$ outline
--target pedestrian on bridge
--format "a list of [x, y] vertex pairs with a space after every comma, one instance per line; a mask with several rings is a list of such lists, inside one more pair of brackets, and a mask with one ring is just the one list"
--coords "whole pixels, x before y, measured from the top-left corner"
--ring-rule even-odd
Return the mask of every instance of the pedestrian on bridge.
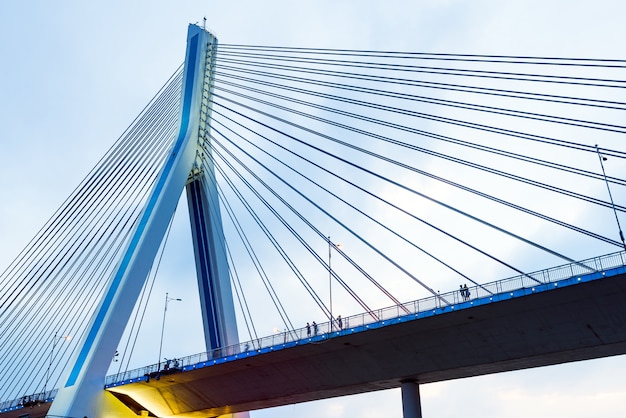
[[466, 284], [464, 286], [465, 300], [469, 300], [470, 298], [470, 292]]
[[306, 323], [307, 337], [310, 337], [311, 335], [311, 327], [309, 323], [309, 322]]

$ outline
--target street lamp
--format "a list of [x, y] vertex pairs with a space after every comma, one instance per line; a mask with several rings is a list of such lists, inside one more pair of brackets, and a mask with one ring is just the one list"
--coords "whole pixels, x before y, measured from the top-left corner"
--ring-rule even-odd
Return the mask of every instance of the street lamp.
[[602, 170], [603, 175], [610, 199], [612, 207], [615, 217], [619, 232], [619, 235], [622, 242], [625, 250], [626, 250], [626, 244], [622, 230], [619, 221], [617, 213], [615, 207], [611, 192], [604, 168], [603, 161], [605, 161], [608, 159], [606, 157], [601, 155], [597, 143], [595, 146]]
[[46, 379], [44, 385], [43, 394], [44, 398], [46, 392], [48, 383], [50, 379], [51, 370], [54, 358], [54, 352], [57, 344], [61, 340], [69, 341], [72, 338], [68, 335], [64, 336], [59, 336], [56, 331], [52, 339], [50, 357], [46, 374]]
[[[330, 319], [330, 324], [331, 322], [330, 328], [332, 332], [333, 326], [334, 321], [333, 317], [332, 296], [332, 278], [331, 255], [331, 250], [333, 246], [329, 235], [328, 237], [328, 261], [329, 283], [329, 297]], [[335, 244], [334, 247], [340, 249], [343, 244]]]
[[182, 301], [182, 299], [178, 298], [170, 298], [167, 292], [166, 293], [163, 320], [162, 325], [162, 329], [160, 341], [159, 351], [158, 364], [157, 362], [158, 367], [158, 371], [160, 371], [160, 366], [163, 340], [164, 332], [165, 321], [166, 317], [167, 307], [169, 301]]

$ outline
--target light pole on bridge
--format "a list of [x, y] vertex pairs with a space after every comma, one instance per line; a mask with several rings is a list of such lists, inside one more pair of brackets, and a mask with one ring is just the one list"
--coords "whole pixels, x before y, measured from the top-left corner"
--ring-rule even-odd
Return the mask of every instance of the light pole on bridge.
[[626, 244], [622, 230], [620, 224], [614, 203], [609, 185], [606, 174], [603, 162], [608, 159], [600, 153], [598, 145], [596, 143], [595, 147], [600, 163], [602, 170], [603, 175], [610, 199], [611, 205], [614, 212], [615, 217], [618, 228], [620, 238], [623, 244], [625, 251], [626, 249]]
[[157, 367], [159, 372], [160, 370], [161, 357], [164, 332], [165, 322], [168, 303], [170, 301], [182, 301], [182, 299], [178, 298], [173, 298], [169, 297], [169, 295], [166, 291], [166, 294], [164, 310], [162, 326], [162, 330], [161, 334], [158, 360]]
[[343, 244], [334, 244], [333, 246], [330, 236], [328, 236], [328, 262], [329, 284], [329, 298], [330, 320], [330, 330], [332, 331], [334, 326], [334, 322], [332, 302], [332, 276], [331, 257], [332, 251], [330, 250], [334, 247], [339, 251], [342, 245]]
[[43, 394], [44, 398], [50, 378], [51, 370], [54, 358], [54, 352], [57, 344], [61, 340], [69, 341], [71, 338], [69, 335], [59, 336], [56, 331], [52, 339], [50, 357], [47, 370], [46, 371], [46, 378], [44, 384]]

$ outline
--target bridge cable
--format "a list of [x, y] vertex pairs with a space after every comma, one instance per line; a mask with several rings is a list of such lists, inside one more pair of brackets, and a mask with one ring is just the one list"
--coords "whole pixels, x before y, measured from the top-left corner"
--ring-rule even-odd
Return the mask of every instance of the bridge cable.
[[[448, 118], [411, 111], [398, 108], [393, 108], [382, 105], [371, 104], [369, 107], [380, 110], [389, 111], [408, 116], [418, 117], [437, 122], [441, 122], [472, 129], [509, 136], [515, 138], [561, 146], [567, 148], [596, 153], [595, 147], [569, 141], [559, 140], [542, 136], [480, 124], [465, 121], [456, 119]], [[237, 87], [244, 89], [298, 103], [335, 113], [356, 115], [352, 113], [302, 100], [241, 85], [235, 84]], [[360, 101], [346, 98], [342, 100], [347, 103], [367, 105]], [[230, 91], [218, 85], [214, 88], [231, 92], [231, 94], [241, 94]], [[622, 158], [626, 158], [626, 153], [618, 153], [614, 156]], [[324, 95], [312, 92], [311, 94], [321, 97], [325, 97]], [[606, 131], [621, 133], [623, 131], [610, 130]], [[381, 120], [375, 123], [384, 124]], [[226, 82], [222, 81], [225, 84], [234, 84]], [[366, 117], [361, 117], [363, 119], [369, 119]]]
[[[304, 174], [279, 159], [225, 125], [214, 117], [212, 121], [217, 123], [268, 156], [295, 173], [353, 209], [383, 228], [400, 238], [407, 243], [449, 268], [476, 285], [480, 285], [434, 256], [418, 246], [397, 232], [388, 227], [347, 201]], [[373, 284], [396, 305], [400, 306], [403, 304], [388, 291], [358, 264], [343, 251], [338, 251], [341, 256]], [[286, 148], [279, 145], [257, 132], [253, 132], [258, 136], [269, 141], [318, 168], [353, 186], [357, 186], [318, 164], [317, 164]], [[251, 158], [249, 153], [245, 151], [227, 136], [221, 135], [230, 143]], [[216, 113], [235, 123], [239, 124], [216, 110], [212, 110]], [[242, 125], [239, 125], [246, 129], [250, 129]]]
[[[387, 162], [417, 173], [434, 179], [509, 207], [567, 228], [614, 245], [621, 246], [620, 242], [586, 230], [537, 212], [509, 202], [460, 184], [388, 158], [378, 154], [339, 140], [331, 139], [332, 141]], [[553, 187], [545, 184], [509, 174], [471, 163], [441, 154], [437, 153], [387, 138], [382, 139], [386, 141], [395, 143], [416, 150], [459, 162], [462, 164], [481, 169], [507, 177], [511, 177], [530, 184], [537, 185], [542, 188], [554, 191]], [[284, 110], [321, 121], [373, 137], [382, 138], [377, 135], [318, 117], [281, 106], [280, 108]], [[590, 202], [596, 202], [606, 207], [612, 207], [608, 202], [593, 200], [587, 196], [574, 194], [574, 197], [578, 197]], [[564, 194], [569, 195], [574, 193], [563, 189], [556, 189]], [[615, 206], [617, 210], [624, 211], [623, 207]], [[278, 120], [285, 122], [286, 121], [278, 117]], [[297, 127], [298, 125], [288, 122], [290, 124]], [[277, 104], [273, 107], [279, 107]]]
[[[176, 207], [168, 225], [166, 232], [158, 251], [156, 258], [156, 262], [149, 270], [147, 279], [144, 284], [139, 300], [137, 301], [135, 313], [124, 349], [122, 353], [122, 358], [119, 360], [120, 364], [118, 370], [118, 375], [121, 371], [126, 354], [128, 352], [128, 357], [125, 370], [127, 372], [132, 357], [147, 308], [161, 263], [165, 248], [168, 241], [177, 207]], [[133, 339], [133, 333], [138, 317], [139, 321]], [[128, 348], [132, 339], [132, 345], [129, 353]], [[141, 316], [139, 319], [140, 310]]]
[[[259, 161], [250, 156], [259, 165], [296, 193], [302, 197], [324, 214], [345, 229], [375, 252], [419, 284], [438, 298], [449, 304], [448, 302], [414, 275], [404, 268], [366, 240], [362, 236], [335, 217], [296, 188]], [[308, 226], [321, 237], [325, 238], [324, 234], [298, 212], [278, 194], [274, 191], [250, 169], [246, 166], [244, 166], [249, 173], [278, 199], [293, 212]], [[341, 279], [331, 270], [327, 263], [323, 260], [311, 249], [311, 253], [324, 265], [328, 266], [329, 273], [341, 283]], [[350, 289], [349, 292], [366, 310], [366, 312], [371, 312], [371, 309], [354, 293]], [[278, 133], [292, 137], [274, 128], [270, 128]], [[238, 160], [230, 151], [224, 148], [232, 158]], [[264, 125], [263, 123], [256, 121], [259, 124]], [[304, 241], [304, 245], [309, 246]]]
[[[217, 167], [219, 167], [220, 172], [236, 195], [268, 239], [279, 253], [283, 259], [303, 285], [323, 312], [327, 313], [328, 318], [330, 312], [308, 282], [304, 276], [282, 246], [278, 242], [275, 236], [256, 213], [252, 207], [226, 174], [224, 170], [219, 163], [215, 161]], [[254, 188], [253, 186], [244, 180], [240, 172], [235, 169], [221, 154], [217, 154], [230, 168], [259, 199], [261, 195]], [[247, 246], [254, 255], [254, 250], [246, 237]], [[236, 214], [230, 209], [235, 220], [237, 219]], [[219, 153], [219, 151], [212, 147], [212, 152]], [[272, 213], [283, 222], [276, 212]], [[241, 231], [244, 236], [246, 235], [241, 227]], [[213, 129], [222, 136], [214, 127]], [[266, 277], [266, 273], [263, 270], [263, 273]], [[255, 254], [255, 259], [259, 259]], [[292, 234], [295, 232], [290, 230]]]
[[[49, 265], [55, 269], [62, 266], [63, 265], [58, 262], [55, 263], [57, 264], [50, 264], [54, 262], [54, 259], [51, 259]], [[77, 252], [80, 247], [81, 246], [78, 247], [74, 246], [74, 250], [72, 250], [68, 253], [66, 251], [66, 254], [69, 254], [71, 256]], [[93, 172], [95, 173], [103, 167], [102, 163], [101, 165], [100, 163]], [[84, 246], [87, 241], [84, 239], [78, 241], [79, 243], [80, 245]], [[71, 202], [72, 198], [71, 196], [67, 201], [65, 206], [62, 206], [67, 208], [68, 207], [67, 202]], [[27, 259], [23, 257], [22, 258], [22, 265], [28, 265], [23, 263], [26, 261], [27, 263]], [[76, 193], [74, 193], [74, 196], [78, 195], [79, 197], [80, 195], [80, 189], [76, 189], [79, 191]], [[55, 225], [55, 221], [52, 221], [47, 224], [51, 225]], [[91, 177], [92, 179], [98, 176], [95, 175], [92, 175]], [[106, 161], [107, 160], [105, 159], [110, 157], [105, 157], [102, 161]], [[5, 298], [5, 304], [8, 299], [10, 302], [10, 299]], [[40, 358], [44, 356], [35, 356], [36, 358]], [[65, 209], [61, 209], [61, 212], [58, 213], [62, 213]], [[112, 149], [114, 153], [115, 147]], [[58, 217], [55, 219], [64, 219], [62, 218], [58, 218]], [[16, 266], [19, 264], [15, 264], [14, 262], [14, 266]], [[58, 287], [56, 288], [60, 290], [63, 288], [58, 288]], [[56, 303], [57, 302], [53, 299], [50, 300], [52, 300]], [[54, 238], [59, 238], [58, 235]], [[93, 235], [94, 238], [97, 235]], [[74, 265], [77, 262], [73, 262]], [[69, 277], [73, 276], [71, 275], [67, 276]], [[65, 285], [65, 288], [67, 288], [67, 285]], [[76, 207], [77, 206], [74, 206], [74, 210]], [[14, 273], [17, 271], [13, 270]], [[31, 277], [34, 277], [32, 274], [31, 275]], [[7, 312], [3, 310], [3, 312], [5, 312], [6, 313]], [[4, 384], [2, 386], [6, 387]], [[93, 241], [93, 237], [91, 240]], [[81, 241], [82, 243], [81, 245], [80, 243]], [[6, 281], [3, 283], [7, 283]], [[6, 342], [6, 340], [2, 342]], [[39, 321], [36, 322], [40, 323]], [[108, 154], [111, 155], [111, 153]], [[58, 251], [57, 254], [59, 254]], [[24, 283], [24, 281], [21, 282]], [[4, 293], [5, 295], [7, 294], [5, 293]], [[85, 200], [84, 198], [83, 201]], [[6, 326], [6, 321], [5, 324]]]
[[[626, 68], [626, 60], [616, 59], [552, 57], [505, 55], [463, 54], [390, 51], [368, 50], [340, 49], [296, 47], [249, 45], [227, 44], [220, 44], [219, 51], [246, 50], [257, 52], [262, 51], [277, 51], [300, 54], [333, 55], [345, 56], [376, 57], [400, 59], [410, 59], [431, 60], [452, 61], [526, 64], [578, 66], [585, 67]], [[607, 64], [594, 64], [602, 62]]]
[[263, 63], [252, 69], [246, 68], [244, 63], [240, 66], [231, 66], [218, 62], [216, 69], [223, 69], [275, 78], [281, 78], [279, 74], [260, 71], [256, 67], [295, 72], [299, 74], [311, 74], [337, 78], [346, 78], [352, 80], [370, 81], [401, 86], [419, 87], [438, 90], [460, 92], [510, 98], [591, 107], [619, 110], [624, 110], [625, 102], [601, 99], [567, 96], [544, 93], [505, 89], [492, 88], [472, 85], [438, 82], [420, 79], [416, 80], [412, 79], [342, 71], [334, 71], [316, 68], [296, 67]]
[[[313, 119], [322, 121], [326, 123], [346, 129], [360, 134], [392, 143], [424, 153], [435, 156], [470, 167], [535, 186], [558, 193], [609, 208], [614, 207], [619, 211], [626, 212], [626, 207], [619, 205], [613, 205], [609, 202], [537, 181], [498, 170], [485, 166], [409, 144], [367, 131], [302, 112], [249, 96], [216, 86], [216, 89], [260, 103], [264, 104]], [[311, 103], [303, 102], [304, 103], [317, 108], [322, 107], [329, 111], [350, 116], [359, 119], [366, 120], [370, 118], [356, 114], [336, 109], [329, 108]], [[295, 126], [300, 126], [284, 120], [276, 116], [264, 113], [267, 116]], [[263, 113], [259, 110], [250, 106], [240, 105], [259, 113]], [[394, 125], [387, 122], [375, 120], [383, 125]], [[222, 97], [226, 100], [236, 102], [231, 99], [219, 95], [215, 93], [216, 96]], [[297, 99], [289, 98], [285, 98], [285, 100], [294, 101], [298, 101]], [[334, 142], [341, 143], [341, 141], [326, 137]], [[397, 128], [411, 132], [411, 128], [402, 129], [402, 127]], [[421, 135], [430, 136], [428, 133], [420, 133]], [[347, 146], [354, 147], [344, 142], [343, 144]], [[303, 127], [300, 129], [309, 130]]]
[[[50, 236], [57, 241], [60, 240], [63, 235], [64, 234], [56, 234], [52, 233], [54, 234], [48, 235]], [[90, 176], [89, 178], [93, 179], [98, 177], [99, 175], [96, 170], [95, 175]], [[83, 199], [84, 204], [85, 203], [89, 203], [93, 201], [91, 199], [87, 200]], [[90, 188], [89, 188], [92, 193], [96, 189]], [[65, 222], [60, 224], [61, 226], [65, 225]], [[5, 310], [3, 310], [4, 313], [8, 312]], [[83, 189], [87, 189], [87, 187], [83, 187]], [[65, 236], [69, 233], [65, 232]], [[80, 193], [80, 189], [76, 189], [79, 191]], [[73, 208], [76, 208], [75, 204]], [[49, 259], [49, 256], [45, 258]], [[25, 282], [22, 283], [25, 284]], [[71, 229], [70, 232], [71, 234]], [[40, 240], [39, 243], [41, 242]]]
[[[470, 77], [482, 79], [533, 82], [576, 86], [619, 88], [626, 88], [626, 80], [552, 75], [546, 74], [519, 73], [449, 68], [406, 65], [396, 65], [384, 63], [370, 63], [355, 61], [326, 60], [322, 64], [332, 67], [336, 66], [374, 70], [385, 70], [403, 72], [441, 75]], [[236, 54], [218, 53], [218, 59], [223, 62], [250, 65], [255, 66], [264, 63], [261, 61], [254, 61], [249, 59], [243, 60], [232, 58]], [[311, 64], [321, 64], [311, 58], [305, 59], [272, 57], [272, 61]]]
[[[403, 92], [394, 92], [387, 90], [368, 88], [351, 85], [340, 85], [335, 83], [306, 79], [299, 77], [284, 77], [279, 78], [327, 87], [349, 91], [372, 94], [378, 97], [388, 97], [432, 104], [453, 108], [457, 108], [526, 119], [605, 131], [609, 132], [626, 133], [626, 126], [598, 122], [537, 113], [484, 105], [467, 102], [462, 102], [414, 95]], [[428, 119], [440, 117], [430, 114], [420, 113], [382, 105], [372, 102], [362, 101], [325, 93], [321, 93], [308, 89], [294, 87], [227, 73], [216, 71], [216, 75], [276, 88], [344, 102], [387, 111], [409, 115]], [[221, 83], [246, 88], [242, 85], [228, 82], [222, 80]]]
[[[244, 290], [242, 286], [230, 248], [226, 239], [224, 239], [225, 248], [230, 262], [228, 266], [231, 277], [235, 277], [235, 282], [233, 283], [238, 301], [246, 326], [249, 335], [251, 340], [259, 338], [254, 323], [247, 301]], [[227, 208], [228, 215], [232, 218], [234, 214], [230, 208], [228, 200], [224, 198], [221, 188], [212, 170], [205, 170], [204, 166], [210, 166], [214, 164], [213, 160], [207, 161], [207, 156], [211, 154], [207, 152], [202, 158], [202, 171], [207, 174], [211, 174], [208, 179], [218, 191], [217, 195], [218, 201], [212, 202], [209, 206], [209, 213], [214, 223], [221, 222], [215, 209], [221, 202], [221, 206]], [[204, 177], [200, 177], [201, 187], [206, 188]], [[206, 143], [208, 139], [205, 134], [202, 138]], [[206, 151], [204, 143], [199, 146]], [[244, 233], [242, 228], [238, 232]], [[236, 228], [241, 226], [237, 223]], [[245, 238], [240, 235], [241, 240]], [[249, 329], [252, 325], [252, 331]]]
[[[605, 180], [603, 175], [573, 167], [563, 165], [515, 153], [462, 140], [416, 129], [361, 115], [362, 119], [371, 122], [427, 136], [447, 142], [488, 152], [521, 160], [548, 167], [555, 168], [568, 172], [579, 174], [598, 179]], [[240, 84], [225, 82], [227, 84], [236, 87], [287, 100], [296, 101], [293, 97], [278, 95], [262, 90], [254, 89]], [[260, 81], [237, 76], [232, 77], [265, 85], [282, 88], [282, 85], [274, 84], [270, 84]], [[612, 183], [621, 184], [626, 184], [626, 180], [613, 177], [607, 176], [607, 180]], [[325, 110], [332, 112], [339, 113], [339, 110], [327, 107]], [[316, 106], [310, 102], [301, 101], [302, 104]], [[308, 90], [301, 90], [307, 94], [317, 94]], [[315, 80], [303, 79], [310, 83], [315, 83]], [[619, 152], [615, 150], [606, 150], [612, 152]], [[224, 74], [216, 72], [217, 75]], [[230, 77], [231, 75], [225, 75]]]
[[[102, 212], [100, 213], [104, 213], [106, 212]], [[91, 227], [90, 228], [91, 230]], [[57, 264], [58, 264], [58, 263], [57, 262]]]
[[[347, 284], [343, 279], [330, 269], [328, 265], [297, 232], [269, 203], [239, 172], [235, 170], [231, 163], [227, 159], [223, 157], [219, 150], [214, 147], [212, 149], [235, 173], [240, 179], [255, 195], [274, 215], [309, 252], [319, 263], [328, 268], [329, 272], [342, 286], [365, 311], [371, 314], [372, 310], [367, 305]], [[218, 144], [228, 154], [266, 189], [293, 213], [297, 216], [319, 236], [323, 237], [324, 235], [290, 204], [283, 199], [280, 195], [258, 176], [229, 150], [222, 145], [220, 141], [213, 137], [211, 137], [214, 143]], [[276, 177], [275, 173], [263, 166], [269, 173]], [[285, 183], [282, 179], [278, 176], [279, 180]], [[333, 320], [330, 316], [328, 320]], [[213, 128], [217, 133], [217, 129]]]
[[[281, 310], [282, 305], [277, 301], [278, 297], [254, 250], [229, 201], [226, 199], [224, 191], [215, 178], [211, 176], [218, 190], [218, 197], [237, 233], [260, 278], [278, 313], [282, 320], [283, 313], [286, 317], [286, 311]], [[249, 307], [245, 297], [245, 293], [241, 281], [237, 272], [235, 260], [230, 249], [230, 245], [226, 242], [227, 249], [230, 261], [229, 268], [232, 268], [235, 274], [236, 282], [235, 288], [247, 329], [251, 340], [257, 340], [259, 339]], [[211, 158], [212, 164], [224, 175], [224, 170], [220, 167], [216, 167], [220, 164]], [[234, 192], [236, 186], [227, 179], [227, 183]], [[248, 325], [248, 318], [255, 336], [253, 336]], [[287, 321], [283, 321], [284, 325], [287, 326]], [[240, 302], [242, 297], [244, 305]]]
[[[273, 155], [247, 139], [231, 130], [236, 135], [270, 157], [291, 170], [298, 175], [304, 178], [370, 220], [426, 255], [476, 285], [482, 286], [475, 281], [411, 241], [396, 231], [390, 228], [336, 194], [331, 191], [294, 168], [285, 163]], [[218, 111], [214, 109], [215, 113], [235, 123], [258, 136], [290, 153], [323, 171], [339, 180], [344, 182], [369, 195], [380, 200], [393, 207], [394, 205], [384, 199], [339, 175], [332, 171], [325, 168], [320, 165], [261, 134], [249, 128], [242, 125]], [[401, 305], [401, 303], [374, 279], [353, 260], [346, 255], [342, 250], [340, 254], [367, 278], [397, 305]], [[213, 119], [214, 122], [218, 123], [228, 129], [227, 127], [217, 120]], [[233, 141], [227, 138], [232, 144], [239, 148]]]
[[[282, 303], [279, 297], [253, 248], [242, 229], [236, 226], [236, 229], [245, 248], [274, 305], [286, 328], [293, 330], [294, 328]], [[269, 230], [249, 205], [246, 199], [241, 195], [239, 190], [235, 186], [231, 179], [226, 174], [220, 164], [213, 158], [214, 167], [219, 171], [226, 182], [252, 217], [253, 219], [270, 240], [277, 250], [279, 248], [279, 252], [282, 256], [285, 252], [277, 243], [274, 237]], [[226, 210], [230, 217], [232, 210]], [[234, 225], [240, 225], [238, 221]], [[237, 219], [235, 215], [233, 219]]]
[[[395, 185], [400, 188], [423, 197], [427, 199], [450, 209], [458, 213], [464, 214], [464, 212], [438, 201], [404, 185], [401, 184], [348, 161], [318, 147], [312, 145], [276, 128], [254, 119], [239, 112], [229, 109], [240, 116], [296, 141], [344, 163], [390, 183]], [[464, 244], [469, 246], [473, 249], [513, 270], [522, 275], [527, 276], [527, 274], [505, 262], [479, 249], [440, 229], [435, 227], [431, 224], [428, 225]], [[576, 262], [565, 256], [546, 248], [546, 251], [574, 263]], [[517, 237], [517, 235], [493, 225], [493, 228], [513, 237]], [[466, 216], [488, 226], [492, 224], [468, 214]], [[520, 236], [519, 240], [529, 243], [540, 248], [545, 248], [537, 244]], [[218, 102], [213, 103], [224, 106]], [[216, 95], [216, 97], [223, 98], [222, 96]], [[319, 136], [325, 137], [321, 133]], [[537, 280], [531, 277], [535, 281]], [[265, 114], [267, 116], [272, 116]]]
[[[257, 120], [233, 110], [229, 109], [234, 113], [269, 129], [273, 130], [298, 142], [344, 163], [367, 173], [375, 177], [385, 181], [411, 193], [415, 194], [441, 206], [467, 217], [480, 223], [519, 240], [565, 260], [573, 264], [578, 264], [575, 260], [529, 240], [486, 221], [461, 210], [453, 207], [409, 187], [396, 182], [370, 170], [339, 157], [329, 152], [308, 143]], [[301, 129], [327, 139], [331, 138], [320, 133], [301, 126], [296, 125], [284, 120], [283, 122], [293, 125]], [[516, 268], [506, 265], [522, 275], [527, 275]], [[272, 116], [261, 111], [255, 110], [259, 113], [272, 117]], [[222, 96], [216, 95], [216, 97], [223, 98]], [[243, 107], [248, 107], [241, 104], [239, 105]], [[500, 259], [499, 262], [503, 263]]]

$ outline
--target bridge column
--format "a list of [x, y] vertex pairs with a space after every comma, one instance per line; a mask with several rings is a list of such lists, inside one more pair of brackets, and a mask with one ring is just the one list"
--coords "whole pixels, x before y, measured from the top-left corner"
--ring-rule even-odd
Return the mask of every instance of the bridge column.
[[238, 337], [234, 305], [231, 288], [231, 284], [226, 251], [225, 247], [216, 187], [205, 173], [199, 178], [187, 184], [188, 205], [191, 224], [199, 292], [204, 328], [206, 351], [211, 352], [215, 349], [239, 343]]
[[203, 105], [206, 74], [206, 51], [216, 43], [216, 38], [198, 26], [189, 25], [186, 59], [183, 77], [179, 133], [164, 162], [162, 170], [128, 240], [103, 296], [62, 381], [63, 385], [59, 390], [48, 412], [48, 416], [67, 417], [96, 417], [111, 416], [104, 414], [103, 390], [106, 373], [149, 273], [176, 208], [179, 199], [193, 169], [198, 150], [199, 116]]
[[413, 380], [408, 381], [401, 382], [401, 391], [403, 411], [403, 418], [422, 418], [421, 409], [421, 404], [419, 390], [419, 384]]

